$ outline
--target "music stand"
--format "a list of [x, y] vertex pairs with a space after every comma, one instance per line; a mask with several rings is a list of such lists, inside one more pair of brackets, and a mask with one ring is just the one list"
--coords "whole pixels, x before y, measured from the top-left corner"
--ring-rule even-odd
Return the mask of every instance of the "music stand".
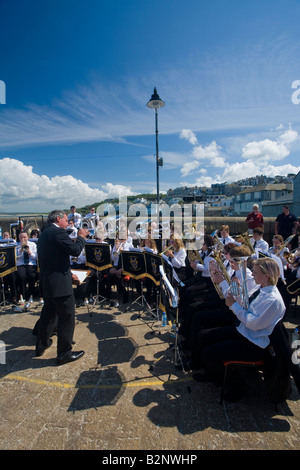
[[9, 305], [15, 305], [12, 303], [7, 301], [5, 297], [4, 277], [13, 272], [17, 271], [16, 262], [16, 255], [15, 246], [2, 246], [0, 249], [0, 276], [1, 282], [2, 300], [0, 304], [1, 307], [5, 307]]
[[145, 303], [151, 312], [151, 308], [146, 299], [143, 293], [143, 278], [146, 277], [147, 271], [145, 256], [144, 252], [138, 251], [121, 251], [120, 253], [121, 257], [122, 271], [124, 275], [128, 275], [131, 278], [141, 281], [141, 295], [131, 303], [133, 305], [140, 302], [139, 301], [141, 298], [141, 307], [144, 308]]
[[[180, 361], [181, 367], [185, 375], [185, 379], [187, 380], [187, 373], [184, 368], [178, 341], [179, 321], [179, 305], [178, 288], [175, 290], [167, 276], [164, 269], [164, 265], [161, 265], [160, 268], [161, 279], [162, 291], [165, 291], [165, 294], [168, 298], [168, 302], [171, 308], [176, 309], [176, 323], [175, 340], [174, 345], [170, 345], [170, 349], [174, 349], [175, 354], [174, 355], [174, 365], [178, 364], [178, 358]], [[157, 362], [161, 360], [164, 355], [163, 355], [152, 365], [150, 366], [149, 370], [152, 371]], [[187, 383], [187, 389], [190, 394], [191, 390]]]
[[158, 322], [159, 320], [159, 304], [160, 292], [161, 280], [160, 269], [159, 269], [162, 263], [162, 257], [159, 255], [154, 254], [151, 252], [145, 251], [146, 268], [147, 270], [146, 277], [150, 278], [152, 280], [156, 287], [156, 308], [155, 306], [156, 314], [156, 318]]
[[100, 288], [99, 290], [100, 281], [103, 281], [103, 276], [102, 271], [103, 271], [113, 266], [111, 260], [111, 246], [106, 243], [95, 243], [91, 244], [85, 244], [86, 265], [95, 269], [96, 271], [97, 285], [96, 292], [96, 296], [93, 297], [93, 305], [100, 304], [108, 299], [100, 295]]

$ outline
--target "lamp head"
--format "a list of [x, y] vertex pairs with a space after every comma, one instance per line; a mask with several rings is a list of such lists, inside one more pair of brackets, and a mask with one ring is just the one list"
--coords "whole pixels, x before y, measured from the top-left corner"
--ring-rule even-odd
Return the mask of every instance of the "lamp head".
[[165, 103], [164, 101], [160, 99], [159, 95], [158, 95], [156, 87], [154, 88], [154, 92], [151, 97], [151, 98], [147, 103], [147, 107], [154, 109], [157, 109], [162, 107], [166, 104]]

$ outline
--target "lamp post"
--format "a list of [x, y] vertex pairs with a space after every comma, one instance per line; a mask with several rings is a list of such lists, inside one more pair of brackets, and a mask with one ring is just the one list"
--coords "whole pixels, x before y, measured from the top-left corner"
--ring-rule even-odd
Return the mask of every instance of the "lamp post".
[[165, 102], [159, 97], [156, 87], [154, 88], [154, 92], [151, 97], [151, 98], [147, 103], [147, 107], [153, 109], [155, 109], [155, 122], [156, 144], [156, 169], [157, 191], [157, 213], [158, 227], [159, 225], [159, 166], [163, 166], [163, 162], [162, 158], [159, 158], [158, 137], [158, 109], [164, 106]]

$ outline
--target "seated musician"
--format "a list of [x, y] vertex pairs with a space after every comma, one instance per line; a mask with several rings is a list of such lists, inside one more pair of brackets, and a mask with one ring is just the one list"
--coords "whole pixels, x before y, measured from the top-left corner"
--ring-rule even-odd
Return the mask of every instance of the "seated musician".
[[[240, 265], [236, 260], [240, 258], [250, 257], [251, 253], [248, 247], [242, 246], [237, 246], [233, 244], [229, 244], [224, 247], [226, 261], [230, 261], [230, 267], [226, 268], [224, 262], [225, 271], [219, 268], [216, 262], [211, 270], [212, 281], [214, 285], [220, 292], [220, 297], [216, 300], [212, 293], [199, 301], [192, 303], [188, 308], [182, 325], [179, 332], [184, 336], [185, 340], [184, 346], [187, 355], [192, 354], [192, 358], [189, 364], [191, 368], [196, 368], [196, 361], [194, 361], [193, 352], [197, 335], [202, 329], [213, 328], [219, 326], [232, 325], [235, 321], [235, 316], [227, 306], [224, 299], [232, 291], [233, 283], [236, 283], [235, 299], [242, 306], [246, 292], [251, 297], [259, 288], [254, 278], [250, 269], [246, 267], [245, 281]], [[246, 283], [246, 289], [242, 289]], [[227, 274], [225, 279], [224, 274]]]
[[[15, 271], [6, 275], [3, 279], [3, 280], [5, 295], [8, 296], [10, 301], [15, 304], [17, 303], [16, 277], [16, 273]], [[2, 239], [0, 239], [0, 247], [14, 246], [16, 245], [16, 241], [10, 237], [10, 235], [8, 231], [4, 231], [2, 234]], [[5, 240], [5, 242], [1, 243], [2, 240]]]
[[[145, 284], [146, 292], [146, 300], [148, 304], [155, 303], [156, 301], [156, 286], [154, 282], [148, 277], [145, 277], [144, 284]], [[148, 238], [142, 239], [140, 247], [143, 251], [146, 251], [155, 254], [159, 253], [158, 252], [155, 240], [151, 238], [150, 237], [150, 233]]]
[[69, 218], [68, 220], [68, 224], [67, 229], [66, 229], [68, 233], [70, 238], [74, 239], [77, 238], [77, 234], [78, 230], [75, 226], [75, 222], [73, 218]]
[[253, 233], [252, 237], [251, 242], [256, 253], [256, 254], [259, 252], [264, 254], [268, 254], [269, 246], [269, 245], [263, 238], [264, 232], [262, 228], [260, 227], [256, 227], [258, 228], [253, 229]]
[[290, 277], [290, 269], [288, 265], [287, 256], [289, 252], [289, 249], [285, 246], [284, 245], [284, 240], [282, 236], [280, 235], [274, 235], [272, 241], [272, 245], [273, 246], [269, 247], [268, 253], [270, 256], [274, 255], [280, 258], [282, 264], [282, 268], [284, 272], [283, 278], [285, 281], [285, 279]]
[[31, 229], [30, 238], [31, 239], [38, 239], [39, 237], [40, 232], [39, 231], [38, 229], [33, 229], [32, 231]]
[[122, 271], [120, 252], [121, 250], [125, 251], [129, 251], [134, 248], [132, 244], [132, 237], [127, 237], [129, 238], [116, 239], [112, 250], [112, 261], [113, 267], [109, 269], [106, 279], [106, 297], [111, 300], [111, 293], [112, 285], [116, 284], [118, 294], [123, 296], [123, 303], [128, 303], [128, 293], [124, 285]]
[[184, 316], [186, 308], [190, 304], [194, 302], [194, 298], [198, 296], [205, 290], [213, 289], [213, 286], [211, 282], [209, 270], [209, 262], [211, 258], [210, 255], [214, 242], [210, 235], [204, 235], [204, 242], [199, 254], [201, 258], [202, 262], [196, 261], [190, 261], [189, 263], [191, 267], [195, 272], [194, 276], [188, 279], [184, 282], [184, 286], [181, 287], [179, 295], [180, 299], [179, 308], [179, 312], [180, 316]]
[[289, 277], [286, 279], [287, 283], [287, 287], [286, 291], [290, 298], [291, 299], [293, 295], [299, 291], [300, 287], [300, 236], [298, 236], [298, 248], [289, 254], [289, 258], [288, 258], [290, 273]]
[[[263, 360], [266, 356], [270, 342], [270, 336], [275, 326], [283, 317], [286, 310], [281, 296], [276, 286], [280, 273], [278, 265], [272, 258], [264, 257], [253, 261], [253, 276], [256, 282], [260, 287], [257, 297], [253, 300], [249, 299], [249, 305], [247, 309], [241, 306], [230, 293], [226, 298], [226, 304], [232, 311], [236, 318], [236, 325], [221, 327], [200, 331], [197, 338], [197, 358], [205, 372], [194, 375], [195, 379], [202, 381], [213, 381], [218, 387], [222, 384], [224, 373], [223, 361], [228, 360], [253, 361]], [[232, 382], [234, 376], [230, 376], [224, 398], [230, 401], [237, 401], [242, 395], [244, 391], [243, 384], [239, 378]]]
[[186, 278], [186, 252], [183, 240], [179, 238], [174, 238], [177, 236], [172, 234], [170, 237], [170, 247], [167, 251], [166, 246], [164, 250], [166, 256], [168, 257], [180, 281], [185, 282]]
[[224, 246], [225, 245], [228, 243], [236, 243], [233, 237], [230, 236], [230, 229], [228, 225], [222, 225], [220, 229], [220, 239]]
[[27, 284], [28, 282], [28, 292], [29, 300], [33, 300], [35, 293], [35, 284], [38, 279], [37, 268], [37, 246], [35, 242], [29, 241], [28, 233], [25, 231], [21, 231], [19, 234], [19, 243], [16, 248], [17, 269], [16, 276], [17, 286], [19, 297], [19, 301], [21, 302], [25, 301]]

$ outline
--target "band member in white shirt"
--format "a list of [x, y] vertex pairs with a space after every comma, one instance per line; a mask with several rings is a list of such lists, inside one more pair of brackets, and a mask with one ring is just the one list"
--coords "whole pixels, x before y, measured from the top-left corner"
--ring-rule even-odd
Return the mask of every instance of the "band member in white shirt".
[[224, 246], [225, 245], [228, 243], [233, 243], [237, 244], [237, 243], [229, 234], [230, 230], [228, 225], [222, 225], [220, 229], [220, 239]]
[[182, 239], [173, 237], [175, 236], [171, 234], [170, 241], [169, 241], [171, 246], [169, 250], [165, 251], [165, 254], [169, 259], [180, 281], [184, 282], [186, 279], [186, 252], [184, 244]]
[[75, 220], [74, 221], [74, 225], [78, 230], [81, 226], [81, 221], [82, 217], [80, 213], [76, 212], [76, 208], [73, 204], [70, 208], [71, 212], [68, 215], [68, 221], [71, 219]]
[[253, 228], [253, 233], [251, 241], [252, 244], [257, 256], [258, 256], [259, 251], [260, 252], [264, 254], [268, 254], [269, 246], [269, 245], [263, 238], [264, 232], [262, 228], [258, 227], [254, 229]]
[[[266, 257], [253, 260], [253, 276], [256, 282], [260, 287], [255, 298], [251, 301], [247, 310], [238, 303], [231, 293], [226, 298], [226, 304], [232, 311], [236, 317], [236, 325], [201, 331], [198, 336], [198, 344], [201, 363], [204, 368], [205, 372], [193, 375], [195, 379], [201, 381], [212, 381], [218, 386], [222, 384], [224, 373], [223, 361], [228, 360], [253, 361], [263, 360], [270, 342], [270, 336], [276, 325], [284, 316], [286, 309], [281, 295], [276, 286], [279, 278], [280, 272], [277, 262], [271, 258]], [[244, 392], [243, 385], [239, 378], [234, 383], [229, 383], [229, 387], [225, 394], [224, 398], [230, 401], [236, 401], [242, 397]]]
[[28, 281], [28, 295], [30, 300], [32, 300], [34, 296], [35, 292], [35, 284], [38, 278], [37, 269], [37, 246], [35, 242], [29, 241], [28, 233], [22, 230], [19, 234], [19, 243], [16, 248], [17, 269], [16, 276], [17, 282], [17, 286], [19, 293], [19, 301], [25, 301], [26, 295], [26, 287]]
[[118, 294], [123, 296], [123, 303], [128, 303], [128, 293], [124, 285], [122, 275], [122, 269], [120, 257], [120, 251], [129, 251], [134, 248], [132, 244], [132, 238], [128, 237], [127, 239], [116, 239], [114, 246], [112, 250], [112, 261], [113, 267], [109, 269], [106, 279], [106, 297], [111, 300], [111, 289], [113, 284], [116, 284]]

